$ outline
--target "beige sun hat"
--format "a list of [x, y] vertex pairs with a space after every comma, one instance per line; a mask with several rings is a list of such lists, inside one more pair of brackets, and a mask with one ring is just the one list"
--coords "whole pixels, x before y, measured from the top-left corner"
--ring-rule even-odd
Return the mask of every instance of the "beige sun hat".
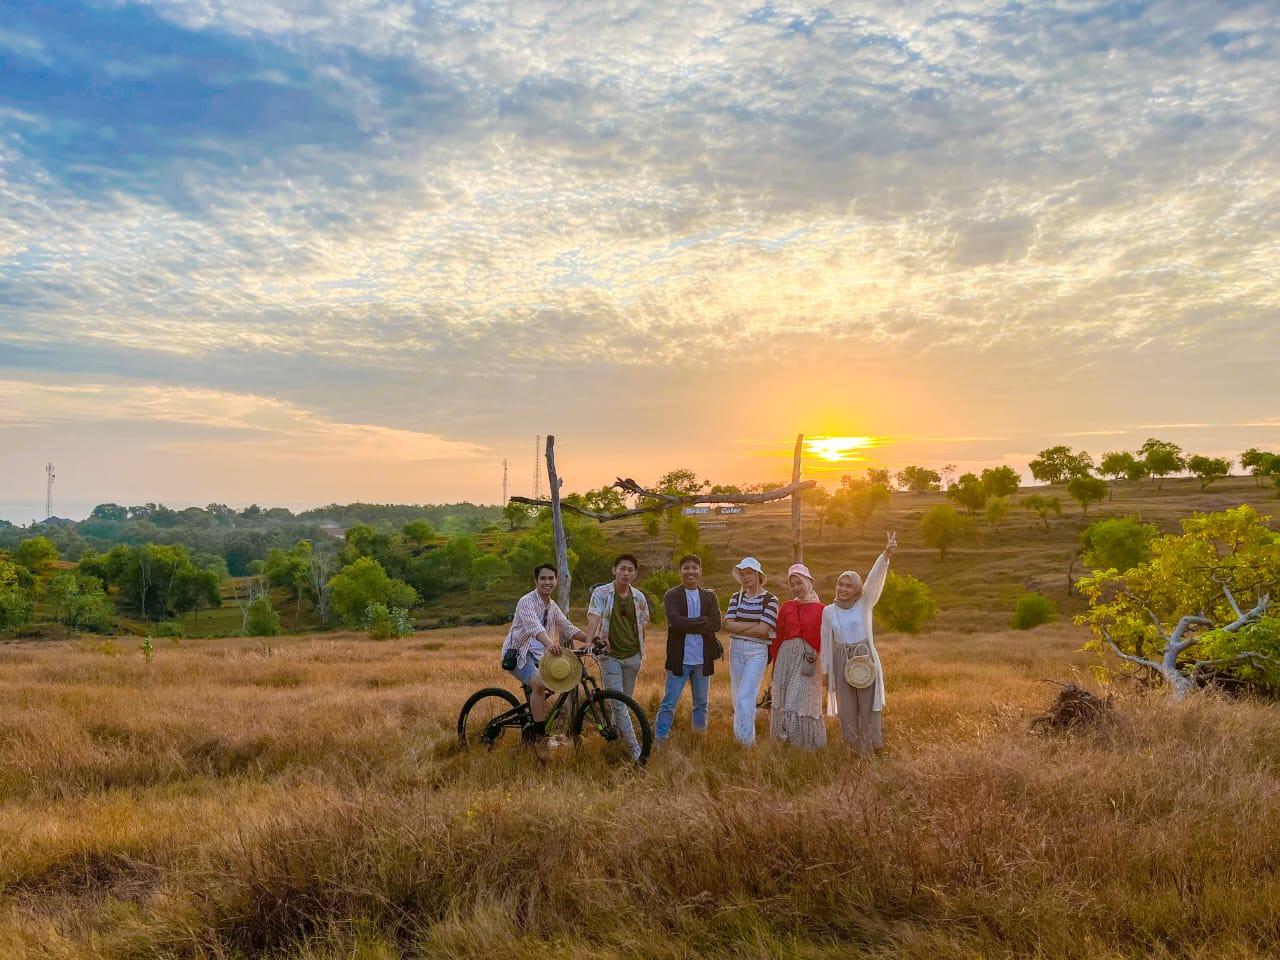
[[572, 653], [563, 652], [558, 655], [544, 654], [539, 663], [539, 674], [543, 682], [552, 692], [563, 693], [573, 689], [581, 681], [582, 667], [580, 659]]
[[740, 571], [747, 569], [755, 570], [759, 577], [761, 587], [767, 583], [767, 577], [763, 570], [759, 561], [753, 557], [746, 557], [732, 569], [732, 574], [736, 582], [741, 586], [742, 580]]

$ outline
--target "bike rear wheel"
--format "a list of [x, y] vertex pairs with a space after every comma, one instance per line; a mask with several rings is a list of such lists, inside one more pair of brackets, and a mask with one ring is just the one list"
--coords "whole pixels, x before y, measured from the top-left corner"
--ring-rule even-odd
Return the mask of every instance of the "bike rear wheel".
[[457, 728], [459, 743], [464, 749], [479, 747], [493, 749], [505, 736], [508, 741], [519, 743], [522, 725], [529, 720], [527, 706], [522, 717], [515, 714], [524, 704], [509, 691], [503, 688], [485, 688], [473, 694], [463, 706], [459, 716]]
[[605, 689], [596, 691], [580, 705], [574, 717], [571, 732], [577, 746], [596, 746], [610, 761], [642, 765], [646, 762], [652, 747], [652, 732], [647, 716], [637, 702], [620, 691]]

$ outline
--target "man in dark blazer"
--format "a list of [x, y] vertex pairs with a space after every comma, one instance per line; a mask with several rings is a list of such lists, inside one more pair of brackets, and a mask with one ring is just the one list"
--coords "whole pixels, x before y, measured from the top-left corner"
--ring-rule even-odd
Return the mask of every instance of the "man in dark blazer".
[[701, 586], [702, 564], [697, 555], [686, 555], [680, 559], [679, 566], [682, 583], [664, 594], [664, 606], [668, 627], [666, 659], [666, 687], [656, 720], [656, 737], [661, 743], [669, 737], [677, 705], [687, 682], [692, 692], [692, 727], [695, 732], [706, 732], [708, 720], [709, 681], [714, 671], [714, 661], [722, 655], [722, 648], [716, 636], [721, 627], [721, 613], [716, 592]]

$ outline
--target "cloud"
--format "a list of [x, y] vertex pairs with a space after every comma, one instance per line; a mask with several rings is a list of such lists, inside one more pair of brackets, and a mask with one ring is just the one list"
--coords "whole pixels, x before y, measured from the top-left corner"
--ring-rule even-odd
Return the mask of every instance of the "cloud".
[[377, 425], [338, 422], [293, 403], [266, 397], [201, 389], [126, 383], [83, 383], [63, 384], [0, 379], [0, 428], [41, 430], [79, 423], [109, 425], [130, 422], [162, 427], [191, 428], [191, 439], [165, 440], [166, 449], [178, 450], [195, 446], [207, 455], [222, 450], [280, 461], [312, 461], [344, 459], [371, 464], [469, 460], [487, 456], [483, 448], [473, 443], [453, 441], [421, 432]]
[[[1280, 214], [1279, 106], [1271, 90], [1280, 31], [1266, 7], [1209, 3], [1011, 5], [989, 1], [807, 4], [472, 2], [426, 5], [400, 0], [160, 0], [152, 5], [75, 3], [19, 10], [0, 36], [11, 81], [0, 92], [0, 365], [98, 379], [107, 374], [290, 402], [335, 422], [383, 423], [432, 435], [500, 436], [527, 413], [534, 392], [564, 409], [578, 395], [598, 396], [620, 383], [651, 387], [661, 406], [685, 378], [702, 378], [713, 402], [722, 363], [761, 377], [820, 352], [851, 367], [911, 365], [997, 393], [1011, 406], [1044, 389], [1061, 395], [1089, 389], [1145, 420], [1200, 416], [1137, 390], [1134, 365], [1180, 380], [1201, 369], [1222, 385], [1206, 417], [1241, 420], [1262, 400], [1235, 365], [1274, 366], [1280, 293], [1274, 270]], [[598, 427], [606, 404], [582, 403], [581, 420]], [[982, 422], [957, 432], [1005, 434], [1007, 424]]]

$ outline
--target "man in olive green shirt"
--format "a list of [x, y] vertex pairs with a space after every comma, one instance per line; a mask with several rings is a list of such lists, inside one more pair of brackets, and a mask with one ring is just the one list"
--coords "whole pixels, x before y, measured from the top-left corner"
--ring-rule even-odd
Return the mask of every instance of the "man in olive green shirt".
[[[603, 686], [632, 696], [644, 654], [645, 627], [649, 621], [649, 608], [646, 596], [632, 585], [638, 573], [638, 564], [634, 556], [622, 553], [613, 563], [614, 581], [595, 588], [589, 600], [587, 634], [589, 641], [599, 640], [608, 651], [600, 660]], [[637, 756], [640, 749], [626, 711], [617, 710], [617, 721], [625, 740]]]

